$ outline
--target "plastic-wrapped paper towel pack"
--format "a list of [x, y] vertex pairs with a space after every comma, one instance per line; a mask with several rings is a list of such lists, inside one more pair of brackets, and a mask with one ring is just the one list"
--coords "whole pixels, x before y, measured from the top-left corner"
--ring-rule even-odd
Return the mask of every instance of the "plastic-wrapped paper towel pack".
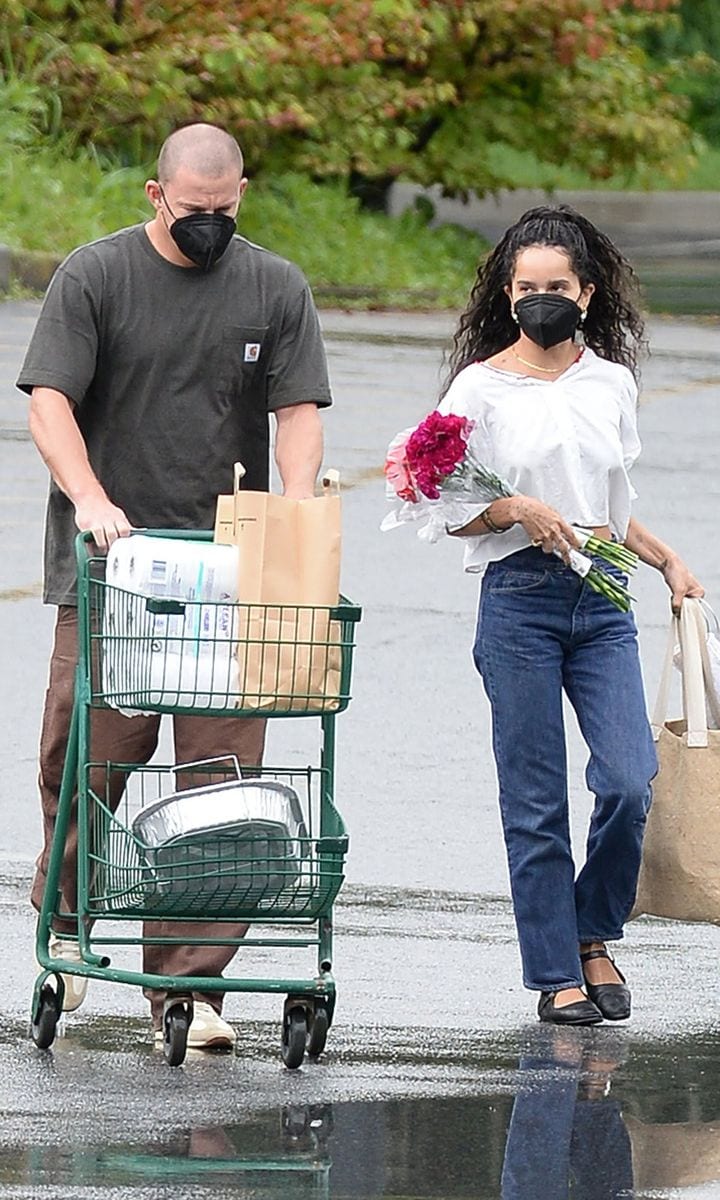
[[[137, 534], [115, 541], [107, 557], [103, 633], [102, 681], [106, 700], [110, 706], [131, 715], [162, 706], [207, 709], [232, 707], [239, 692], [238, 666], [235, 653], [238, 588], [238, 547]], [[152, 600], [178, 601], [178, 611], [153, 611]]]

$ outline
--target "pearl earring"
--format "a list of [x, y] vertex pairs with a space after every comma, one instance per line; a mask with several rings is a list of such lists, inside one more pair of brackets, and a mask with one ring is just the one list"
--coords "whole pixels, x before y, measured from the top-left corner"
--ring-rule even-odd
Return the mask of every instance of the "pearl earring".
[[585, 321], [587, 316], [587, 310], [586, 309], [581, 311], [580, 322], [582, 325]]
[[515, 309], [513, 308], [511, 313], [512, 317], [513, 320], [517, 323], [519, 323], [519, 319], [517, 316]]

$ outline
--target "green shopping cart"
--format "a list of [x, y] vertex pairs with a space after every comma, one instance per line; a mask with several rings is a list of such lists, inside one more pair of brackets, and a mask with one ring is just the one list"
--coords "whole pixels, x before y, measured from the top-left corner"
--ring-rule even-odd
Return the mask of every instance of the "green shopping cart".
[[[36, 951], [41, 968], [32, 999], [31, 1035], [38, 1048], [47, 1049], [54, 1042], [64, 997], [63, 973], [166, 991], [163, 1013], [163, 1053], [170, 1066], [184, 1061], [195, 992], [258, 992], [284, 995], [281, 1046], [283, 1063], [292, 1070], [323, 1051], [337, 1000], [332, 971], [333, 905], [342, 884], [349, 837], [335, 802], [335, 718], [349, 703], [355, 631], [362, 610], [342, 595], [335, 606], [242, 604], [197, 590], [189, 600], [168, 593], [168, 585], [131, 590], [108, 570], [109, 559], [96, 553], [89, 533], [77, 537], [79, 649], [73, 711], [45, 892], [37, 926]], [[90, 758], [92, 711], [105, 707], [136, 713], [313, 719], [320, 724], [317, 762], [306, 767], [244, 767], [232, 756], [179, 764], [95, 762]], [[179, 942], [170, 936], [154, 936], [143, 922], [247, 923], [253, 936], [213, 939], [213, 944], [246, 948], [317, 949], [317, 972], [306, 978], [165, 976], [112, 964], [114, 948]], [[50, 957], [49, 938], [60, 908], [59, 881], [75, 803], [77, 807], [77, 942], [80, 961]], [[212, 543], [210, 532], [142, 531], [142, 538]]]

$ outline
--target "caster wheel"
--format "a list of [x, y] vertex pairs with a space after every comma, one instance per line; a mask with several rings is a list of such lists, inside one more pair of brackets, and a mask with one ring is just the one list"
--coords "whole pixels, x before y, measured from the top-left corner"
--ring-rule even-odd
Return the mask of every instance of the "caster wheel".
[[329, 1027], [329, 1015], [326, 1007], [321, 1004], [316, 1007], [312, 1016], [310, 1027], [307, 1038], [306, 1051], [308, 1056], [315, 1059], [319, 1057], [325, 1048]]
[[300, 1067], [304, 1058], [308, 1034], [307, 1021], [307, 1014], [304, 1007], [297, 1005], [288, 1009], [284, 1014], [281, 1045], [281, 1052], [284, 1065], [289, 1069], [296, 1069]]
[[37, 1009], [32, 1018], [31, 1027], [31, 1036], [36, 1046], [41, 1049], [46, 1049], [51, 1046], [55, 1038], [57, 1024], [61, 1014], [61, 1003], [58, 995], [49, 983], [44, 983], [41, 989]]
[[169, 1066], [175, 1067], [182, 1064], [186, 1055], [188, 1034], [193, 1014], [192, 1004], [184, 1000], [170, 1005], [166, 1008], [163, 1018], [163, 1029], [164, 1037], [163, 1041], [164, 1057]]

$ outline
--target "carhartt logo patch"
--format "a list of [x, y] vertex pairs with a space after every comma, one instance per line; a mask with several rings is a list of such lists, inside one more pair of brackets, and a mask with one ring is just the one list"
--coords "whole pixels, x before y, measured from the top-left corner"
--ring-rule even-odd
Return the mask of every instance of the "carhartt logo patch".
[[244, 349], [244, 360], [246, 363], [251, 362], [255, 362], [259, 359], [261, 347], [260, 343], [246, 343]]

